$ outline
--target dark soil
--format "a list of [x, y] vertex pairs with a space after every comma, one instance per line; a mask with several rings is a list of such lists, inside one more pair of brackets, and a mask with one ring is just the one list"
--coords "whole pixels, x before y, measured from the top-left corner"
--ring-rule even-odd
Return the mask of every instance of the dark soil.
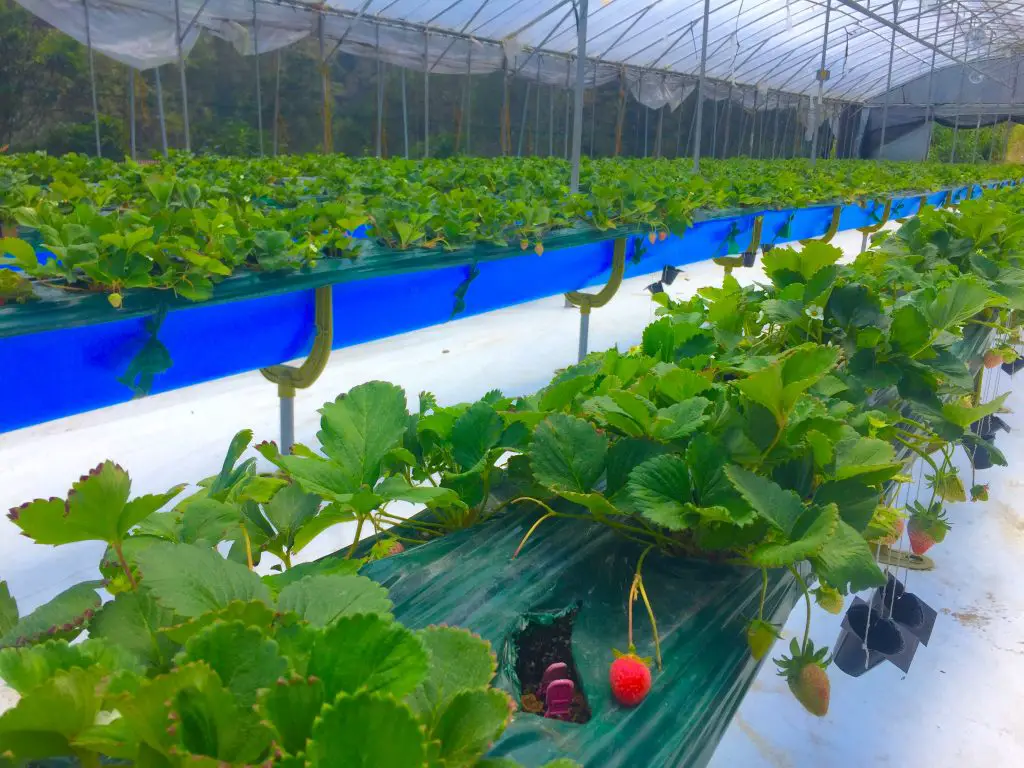
[[518, 658], [516, 670], [520, 683], [521, 693], [520, 710], [543, 716], [544, 706], [539, 694], [539, 688], [545, 670], [553, 663], [562, 662], [567, 665], [570, 678], [575, 686], [575, 695], [570, 710], [570, 722], [587, 723], [591, 717], [591, 712], [583, 691], [580, 677], [571, 653], [571, 636], [575, 611], [549, 624], [531, 623], [519, 634], [516, 640]]

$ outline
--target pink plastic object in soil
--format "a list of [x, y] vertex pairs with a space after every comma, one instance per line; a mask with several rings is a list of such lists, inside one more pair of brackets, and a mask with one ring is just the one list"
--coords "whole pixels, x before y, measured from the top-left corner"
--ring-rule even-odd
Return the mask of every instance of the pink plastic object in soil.
[[557, 662], [550, 665], [543, 674], [539, 689], [539, 695], [543, 698], [549, 685], [554, 681], [569, 678], [568, 668], [566, 664], [562, 662]]
[[544, 715], [547, 718], [569, 720], [570, 716], [570, 708], [574, 695], [575, 684], [569, 679], [554, 680], [548, 685], [545, 698], [546, 707]]

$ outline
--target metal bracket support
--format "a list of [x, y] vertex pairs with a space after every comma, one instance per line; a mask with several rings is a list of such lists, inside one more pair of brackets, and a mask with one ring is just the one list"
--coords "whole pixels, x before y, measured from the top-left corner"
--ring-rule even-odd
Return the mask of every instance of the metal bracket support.
[[578, 361], [582, 361], [587, 354], [588, 349], [589, 319], [591, 310], [606, 305], [613, 297], [621, 285], [624, 276], [625, 262], [626, 238], [619, 238], [614, 244], [611, 272], [608, 282], [595, 294], [572, 291], [565, 294], [566, 304], [578, 307], [580, 311], [580, 325], [578, 355]]
[[818, 239], [808, 239], [800, 241], [802, 245], [806, 245], [811, 242], [816, 242], [829, 243], [834, 237], [837, 234], [842, 210], [842, 206], [835, 206], [833, 210], [829, 226], [826, 232]]
[[315, 289], [315, 334], [312, 348], [306, 359], [298, 367], [282, 364], [261, 369], [262, 375], [269, 381], [278, 385], [278, 394], [280, 401], [280, 451], [285, 454], [290, 453], [294, 440], [294, 399], [296, 389], [308, 388], [316, 381], [327, 365], [330, 355], [333, 339], [332, 286], [326, 286]]
[[757, 251], [761, 246], [761, 240], [763, 225], [763, 215], [755, 217], [750, 241], [747, 248], [738, 256], [717, 257], [713, 259], [714, 263], [725, 268], [725, 273], [730, 275], [735, 267], [753, 267]]
[[861, 249], [863, 253], [867, 248], [869, 235], [880, 231], [885, 224], [888, 223], [891, 211], [892, 203], [891, 198], [886, 201], [883, 209], [881, 219], [877, 224], [867, 226], [858, 229], [863, 233]]

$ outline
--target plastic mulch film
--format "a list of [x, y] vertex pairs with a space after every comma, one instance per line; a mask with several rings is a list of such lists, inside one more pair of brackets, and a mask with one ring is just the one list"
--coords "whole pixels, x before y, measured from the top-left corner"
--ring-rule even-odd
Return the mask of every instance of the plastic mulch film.
[[[566, 756], [590, 768], [696, 766], [706, 765], [759, 668], [747, 649], [744, 631], [749, 618], [756, 617], [762, 577], [757, 569], [650, 554], [643, 565], [643, 580], [658, 622], [664, 668], [653, 672], [653, 687], [646, 700], [633, 710], [620, 707], [612, 698], [607, 677], [615, 648], [624, 652], [627, 646], [627, 597], [642, 547], [621, 538], [602, 525], [555, 518], [542, 523], [515, 560], [511, 556], [537, 515], [508, 513], [471, 529], [457, 532], [365, 567], [362, 572], [389, 588], [397, 619], [415, 629], [434, 624], [457, 625], [475, 631], [491, 643], [499, 659], [498, 684], [521, 705], [508, 730], [491, 751], [492, 756], [509, 756], [529, 767]], [[576, 671], [592, 715], [587, 723], [562, 722], [522, 711], [517, 665], [517, 639], [535, 623], [546, 624], [565, 616], [572, 616], [571, 659], [563, 660]], [[764, 618], [782, 624], [800, 595], [794, 579], [783, 570], [770, 571]], [[641, 602], [634, 607], [634, 639], [639, 655], [654, 657], [651, 627]]]

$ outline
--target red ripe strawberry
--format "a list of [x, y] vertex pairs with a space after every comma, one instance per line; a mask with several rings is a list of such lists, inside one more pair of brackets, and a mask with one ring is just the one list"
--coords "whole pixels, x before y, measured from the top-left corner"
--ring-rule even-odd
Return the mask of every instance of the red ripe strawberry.
[[986, 369], [991, 369], [1003, 364], [1003, 359], [1001, 355], [992, 350], [990, 350], [985, 353], [983, 362]]
[[646, 697], [651, 687], [651, 673], [648, 665], [648, 661], [631, 652], [624, 654], [614, 651], [616, 657], [610, 668], [609, 679], [613, 696], [621, 704], [628, 707], [636, 706]]
[[802, 651], [794, 638], [790, 645], [791, 658], [784, 657], [775, 660], [780, 669], [779, 675], [786, 678], [790, 690], [807, 711], [819, 717], [827, 714], [830, 698], [830, 684], [825, 668], [831, 661], [827, 656], [828, 648], [815, 650], [811, 641], [807, 640], [806, 646]]
[[943, 511], [941, 503], [935, 502], [928, 508], [916, 502], [908, 527], [910, 544], [914, 554], [923, 555], [935, 544], [943, 541], [950, 527]]
[[771, 624], [761, 619], [753, 619], [747, 627], [746, 632], [746, 637], [752, 656], [759, 661], [767, 655], [775, 641], [779, 636], [778, 630]]

